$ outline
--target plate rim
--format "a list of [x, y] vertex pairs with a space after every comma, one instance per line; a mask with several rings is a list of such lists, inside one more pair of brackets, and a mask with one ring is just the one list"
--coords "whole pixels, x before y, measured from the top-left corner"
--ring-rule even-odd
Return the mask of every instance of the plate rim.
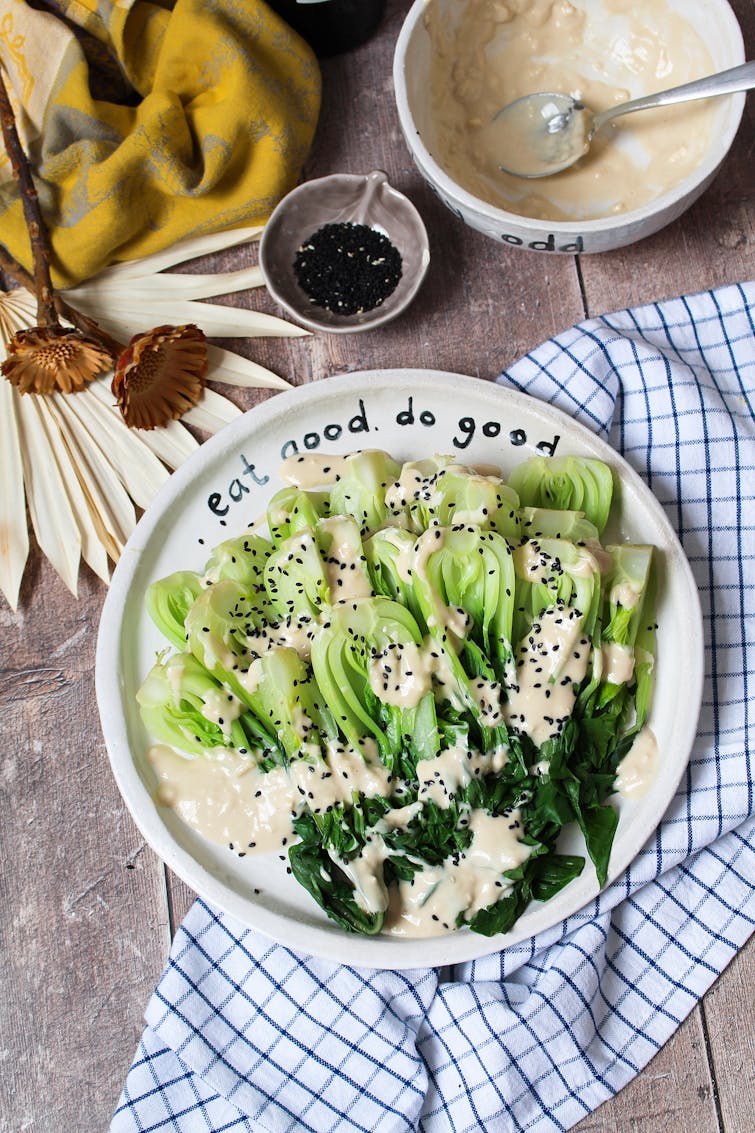
[[[439, 382], [466, 385], [472, 392], [505, 397], [543, 420], [569, 427], [569, 434], [600, 456], [609, 456], [621, 479], [645, 500], [674, 554], [675, 577], [683, 577], [689, 601], [691, 634], [695, 647], [690, 658], [692, 685], [688, 690], [689, 715], [682, 745], [686, 751], [664, 793], [663, 805], [641, 824], [620, 864], [609, 870], [609, 879], [601, 891], [595, 878], [574, 908], [532, 931], [516, 931], [494, 937], [456, 933], [431, 938], [351, 937], [330, 923], [301, 925], [308, 943], [300, 950], [308, 955], [344, 963], [344, 951], [353, 951], [352, 966], [396, 971], [470, 961], [516, 946], [580, 913], [630, 865], [660, 825], [685, 772], [696, 736], [704, 682], [704, 639], [700, 598], [694, 576], [679, 539], [659, 500], [619, 451], [593, 431], [560, 408], [524, 392], [487, 378], [422, 367], [396, 367], [354, 371], [325, 377], [277, 394], [254, 406], [210, 437], [168, 477], [140, 518], [115, 567], [100, 617], [95, 658], [95, 691], [108, 758], [119, 792], [136, 826], [157, 856], [199, 896], [250, 928], [289, 948], [293, 945], [280, 932], [281, 921], [291, 924], [291, 918], [253, 901], [253, 892], [242, 898], [173, 840], [163, 823], [157, 831], [150, 822], [150, 807], [159, 814], [137, 767], [125, 727], [105, 723], [114, 701], [122, 711], [124, 696], [123, 678], [110, 661], [121, 656], [122, 622], [117, 613], [123, 611], [140, 558], [168, 504], [179, 500], [198, 473], [251, 431], [257, 432], [273, 419], [279, 424], [348, 387], [350, 392], [401, 387], [402, 393]], [[247, 911], [251, 900], [255, 915], [250, 921]]]

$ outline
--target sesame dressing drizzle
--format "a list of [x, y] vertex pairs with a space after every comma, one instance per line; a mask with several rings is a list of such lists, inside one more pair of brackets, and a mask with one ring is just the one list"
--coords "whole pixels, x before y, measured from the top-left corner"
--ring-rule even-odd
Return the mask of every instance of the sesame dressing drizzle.
[[[495, 527], [490, 515], [513, 519], [506, 488], [493, 472], [463, 468], [449, 456], [404, 463], [396, 482], [382, 484], [387, 520], [368, 529], [366, 511], [322, 515], [286, 538], [278, 537], [271, 517], [269, 551], [243, 547], [256, 557], [247, 598], [231, 590], [219, 628], [209, 615], [191, 640], [206, 668], [227, 684], [208, 691], [199, 712], [221, 731], [223, 746], [209, 746], [190, 758], [161, 743], [146, 753], [157, 780], [156, 803], [171, 808], [194, 831], [239, 856], [276, 852], [291, 873], [288, 850], [315, 815], [347, 832], [346, 814], [359, 812], [360, 801], [377, 800], [350, 847], [334, 839], [344, 857], [329, 848], [314, 864], [327, 884], [335, 868], [352, 882], [355, 902], [366, 913], [386, 913], [382, 931], [399, 937], [441, 935], [499, 901], [515, 883], [504, 875], [527, 861], [535, 838], [525, 836], [523, 816], [538, 778], [549, 775], [549, 761], [519, 737], [529, 737], [536, 748], [562, 734], [589, 669], [597, 679], [628, 683], [634, 675], [635, 651], [614, 643], [593, 647], [585, 625], [592, 625], [573, 597], [589, 593], [591, 576], [606, 574], [611, 560], [597, 540], [570, 543]], [[464, 834], [440, 864], [417, 853], [408, 876], [383, 869], [396, 839], [419, 815], [438, 812]], [[284, 482], [303, 491], [339, 484], [343, 511], [351, 505], [348, 456], [310, 453], [288, 457], [279, 471]], [[283, 649], [294, 666], [284, 710], [274, 698], [263, 735], [292, 737], [271, 756], [274, 747], [233, 747], [254, 698], [285, 684], [274, 656]], [[484, 580], [487, 611], [524, 580], [538, 595], [538, 603], [518, 604], [505, 629], [478, 612], [466, 583], [467, 559]], [[652, 734], [645, 728], [617, 783], [624, 794], [641, 793], [656, 763]], [[486, 810], [478, 809], [490, 782], [508, 766], [512, 775], [521, 766], [527, 787]], [[478, 478], [470, 508], [462, 509], [444, 493], [454, 477]], [[177, 654], [164, 665], [176, 708], [184, 694], [185, 654]], [[343, 665], [319, 669], [322, 650], [343, 632]], [[419, 607], [404, 599], [405, 619], [368, 612], [398, 605], [383, 594], [406, 593]], [[416, 741], [404, 714], [416, 711], [417, 734], [434, 737], [424, 748]], [[627, 586], [611, 594], [627, 608], [640, 596]], [[347, 712], [380, 726], [349, 731]], [[466, 582], [456, 587], [442, 573], [449, 561]], [[387, 746], [388, 720], [401, 751]], [[452, 511], [453, 525], [437, 519], [444, 506]], [[201, 581], [205, 589], [219, 584], [210, 572]], [[349, 695], [339, 708], [337, 680]], [[282, 505], [280, 530], [286, 535], [288, 518]]]

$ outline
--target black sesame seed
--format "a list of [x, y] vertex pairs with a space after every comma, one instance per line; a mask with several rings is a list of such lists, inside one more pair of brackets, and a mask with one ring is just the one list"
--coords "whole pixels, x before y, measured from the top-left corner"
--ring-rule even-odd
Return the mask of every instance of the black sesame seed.
[[337, 314], [349, 315], [373, 309], [381, 304], [395, 289], [402, 275], [401, 255], [385, 235], [365, 225], [345, 223], [334, 223], [325, 225], [304, 241], [297, 251], [293, 267], [298, 282], [313, 304], [327, 309]]

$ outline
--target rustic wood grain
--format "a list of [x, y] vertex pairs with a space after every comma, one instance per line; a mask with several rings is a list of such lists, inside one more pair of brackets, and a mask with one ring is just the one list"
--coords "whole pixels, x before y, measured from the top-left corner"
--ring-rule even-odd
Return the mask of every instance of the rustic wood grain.
[[726, 1133], [747, 1133], [755, 1127], [755, 938], [751, 938], [703, 1000], [702, 1010], [711, 1067], [716, 1090], [716, 1102], [722, 1130]]
[[631, 1133], [636, 1130], [645, 1133], [666, 1133], [673, 1129], [690, 1133], [713, 1133], [717, 1128], [714, 1109], [711, 1102], [712, 1082], [699, 1015], [696, 1011], [682, 1025], [674, 1037], [656, 1056], [641, 1075], [636, 1078], [620, 1093], [574, 1127], [574, 1133]]
[[141, 1029], [141, 1013], [162, 967], [169, 941], [164, 870], [136, 830], [121, 801], [103, 747], [93, 691], [94, 645], [103, 587], [84, 573], [79, 601], [75, 602], [48, 565], [36, 556], [24, 582], [20, 610], [14, 617], [4, 603], [0, 609], [3, 745], [0, 779], [0, 931], [2, 962], [0, 973], [0, 1129], [5, 1133], [58, 1128], [74, 1131], [103, 1130], [114, 1105], [124, 1068], [135, 1049]]
[[[71, 597], [36, 550], [26, 573], [18, 615], [0, 604], [0, 692], [4, 751], [0, 775], [0, 935], [3, 958], [0, 1000], [0, 1133], [46, 1133], [55, 1127], [73, 1133], [105, 1131], [141, 1031], [143, 1010], [165, 961], [171, 935], [194, 898], [186, 884], [167, 872], [143, 842], [117, 793], [101, 738], [93, 688], [93, 656], [104, 588], [84, 569], [78, 601]], [[599, 257], [550, 257], [503, 248], [466, 228], [446, 211], [423, 184], [403, 145], [393, 102], [390, 70], [393, 45], [410, 0], [391, 0], [378, 36], [359, 50], [323, 63], [324, 96], [320, 127], [304, 176], [380, 169], [418, 205], [428, 227], [432, 260], [426, 283], [409, 312], [379, 332], [228, 343], [299, 385], [339, 372], [401, 366], [459, 371], [490, 379], [536, 344], [585, 316], [755, 275], [752, 193], [752, 98], [747, 121], [718, 180], [686, 216], [662, 233], [629, 249]], [[755, 942], [736, 959], [677, 1033], [633, 1083], [577, 1126], [578, 1133], [668, 1133], [752, 1133], [755, 1098], [752, 1027]], [[227, 251], [210, 263], [219, 270], [256, 262], [255, 247]], [[751, 0], [733, 0], [753, 56], [755, 14]], [[281, 313], [263, 290], [229, 298], [229, 302]], [[224, 389], [245, 409], [274, 394]]]

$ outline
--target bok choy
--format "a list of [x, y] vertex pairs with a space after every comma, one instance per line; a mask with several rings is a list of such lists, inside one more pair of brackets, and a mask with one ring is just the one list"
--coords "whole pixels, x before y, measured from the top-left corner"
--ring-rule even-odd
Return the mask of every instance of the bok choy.
[[[149, 586], [146, 609], [167, 642], [136, 697], [145, 726], [154, 740], [195, 761], [214, 761], [254, 820], [254, 842], [236, 833], [227, 844], [286, 853], [294, 877], [344, 932], [434, 934], [464, 929], [488, 935], [508, 932], [531, 903], [550, 900], [592, 863], [600, 886], [606, 883], [618, 817], [614, 798], [618, 768], [650, 717], [655, 647], [655, 552], [651, 546], [608, 541], [614, 502], [612, 468], [594, 458], [531, 456], [505, 477], [440, 455], [401, 464], [387, 453], [369, 450], [321, 461], [322, 476], [312, 487], [294, 479], [272, 494], [265, 515], [245, 533], [218, 544], [201, 570], [180, 570]], [[573, 825], [582, 832], [586, 854], [564, 854], [560, 848], [563, 829]], [[276, 822], [264, 818], [279, 806]]]

